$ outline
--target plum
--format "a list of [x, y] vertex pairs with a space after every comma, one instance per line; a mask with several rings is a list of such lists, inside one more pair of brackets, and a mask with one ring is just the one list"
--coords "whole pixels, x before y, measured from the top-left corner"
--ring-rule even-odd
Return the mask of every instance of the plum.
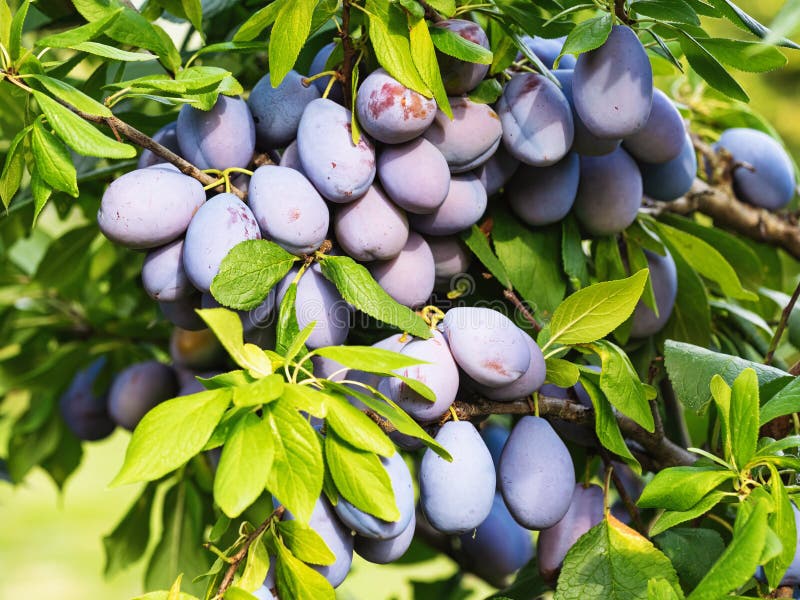
[[250, 208], [231, 193], [222, 193], [211, 198], [195, 213], [186, 232], [183, 251], [183, 263], [186, 274], [193, 285], [201, 291], [208, 292], [223, 260], [234, 246], [243, 241], [262, 238], [257, 222]]
[[[242, 324], [243, 331], [245, 335], [253, 332], [258, 329], [263, 328], [272, 324], [272, 317], [276, 307], [275, 305], [276, 289], [272, 288], [265, 299], [257, 306], [250, 310], [236, 310]], [[223, 306], [215, 299], [211, 293], [203, 293], [201, 300], [201, 306], [204, 309], [219, 308]]]
[[251, 161], [255, 150], [255, 128], [254, 121], [246, 102], [240, 98], [220, 95], [215, 105], [210, 111], [204, 111], [186, 104], [182, 107], [177, 120], [177, 136], [182, 156], [188, 161], [201, 169], [209, 169], [246, 168]]
[[171, 302], [190, 295], [194, 290], [183, 268], [183, 239], [178, 239], [162, 247], [150, 251], [145, 258], [142, 270], [142, 280], [143, 286], [148, 295], [155, 300]]
[[170, 337], [169, 351], [174, 365], [182, 368], [196, 370], [208, 370], [225, 366], [227, 354], [213, 333], [208, 329], [196, 331], [185, 330], [176, 326]]
[[568, 449], [547, 421], [536, 416], [524, 416], [515, 425], [501, 455], [498, 472], [499, 486], [508, 509], [519, 524], [528, 529], [543, 529], [554, 526], [567, 512], [575, 483], [574, 467]]
[[371, 186], [361, 198], [339, 208], [334, 212], [334, 229], [338, 243], [347, 254], [359, 261], [388, 260], [398, 256], [405, 246], [409, 235], [408, 219], [404, 211], [394, 205], [378, 186]]
[[279, 166], [293, 169], [305, 175], [300, 159], [297, 148], [297, 144], [296, 140], [290, 143], [285, 149], [281, 155]]
[[644, 194], [653, 199], [663, 201], [673, 201], [688, 193], [696, 177], [698, 168], [696, 155], [691, 139], [688, 134], [684, 134], [684, 143], [680, 154], [675, 158], [665, 163], [655, 164], [640, 162], [639, 167], [642, 177]]
[[84, 369], [76, 373], [67, 389], [61, 396], [59, 400], [59, 408], [65, 423], [70, 431], [78, 438], [85, 441], [95, 441], [108, 437], [116, 427], [116, 423], [110, 418], [108, 411], [108, 393], [95, 394], [95, 384], [106, 365], [105, 356], [96, 359]]
[[384, 148], [378, 157], [377, 174], [384, 190], [396, 205], [412, 213], [431, 213], [443, 203], [448, 193], [451, 179], [449, 167], [444, 157], [432, 143], [422, 137], [403, 144]]
[[[551, 422], [553, 427], [561, 437], [577, 445], [590, 448], [596, 447], [598, 442], [594, 430], [589, 426], [559, 419], [552, 417]], [[577, 401], [581, 404], [591, 408], [593, 403], [580, 382], [571, 388], [563, 388], [550, 384], [544, 384], [539, 390], [539, 394], [548, 397], [569, 400], [573, 402]]]
[[324, 242], [329, 226], [329, 212], [326, 203], [313, 186], [303, 174], [291, 168], [271, 165], [267, 165], [257, 168], [251, 179], [248, 203], [264, 237], [273, 241], [289, 252], [297, 255], [312, 254]]
[[574, 205], [574, 213], [582, 226], [591, 235], [599, 236], [616, 234], [627, 228], [636, 219], [643, 195], [642, 177], [635, 162], [623, 149], [619, 148], [610, 154], [604, 156], [592, 157], [584, 156], [580, 158], [580, 181]]
[[353, 144], [351, 136], [351, 112], [329, 99], [317, 99], [307, 104], [300, 121], [297, 137], [297, 150], [304, 173], [322, 195], [332, 202], [345, 203], [355, 200], [365, 194], [373, 182], [376, 173], [374, 145], [366, 135], [361, 136], [358, 144]]
[[[532, 37], [527, 35], [523, 37], [523, 41], [528, 48], [538, 57], [547, 68], [552, 68], [561, 51], [566, 40], [566, 36], [550, 39], [544, 38], [537, 36]], [[570, 69], [574, 68], [576, 61], [575, 57], [569, 54], [562, 56], [559, 64], [559, 68], [564, 69]], [[523, 58], [518, 55], [518, 58]]]
[[481, 395], [491, 400], [500, 401], [509, 401], [524, 398], [532, 394], [540, 388], [544, 382], [546, 369], [543, 355], [537, 343], [528, 335], [523, 333], [530, 355], [530, 363], [523, 375], [511, 383], [500, 387], [494, 387], [477, 384], [477, 389]]
[[253, 88], [247, 102], [254, 119], [257, 145], [264, 150], [284, 147], [296, 137], [301, 116], [307, 104], [320, 97], [320, 91], [313, 85], [303, 85], [303, 76], [291, 69], [277, 88], [272, 86], [269, 73], [260, 79]]
[[683, 118], [669, 97], [663, 91], [654, 88], [653, 102], [650, 114], [645, 124], [639, 131], [625, 138], [623, 145], [632, 157], [639, 162], [656, 163], [664, 163], [674, 159], [683, 151], [686, 134]]
[[430, 125], [436, 115], [437, 105], [434, 100], [406, 87], [387, 73], [384, 69], [380, 68], [373, 72], [360, 84], [356, 100], [356, 112], [359, 124], [368, 134], [378, 141], [389, 144], [398, 144], [412, 140], [422, 134]]
[[417, 308], [423, 305], [428, 299], [433, 291], [435, 278], [435, 263], [430, 248], [422, 236], [414, 232], [410, 232], [405, 246], [397, 256], [387, 261], [377, 261], [368, 266], [373, 277], [384, 290], [397, 302], [411, 308]]
[[499, 466], [499, 460], [506, 442], [510, 434], [509, 428], [491, 421], [482, 426], [480, 432], [481, 436], [490, 452], [496, 471]]
[[348, 374], [347, 369], [335, 360], [316, 355], [311, 357], [311, 361], [313, 365], [313, 372], [315, 377], [329, 379], [333, 381], [340, 381], [346, 378]]
[[172, 302], [159, 301], [159, 307], [165, 318], [175, 325], [187, 330], [196, 331], [208, 328], [205, 323], [195, 311], [201, 307], [201, 302], [202, 296], [198, 291], [185, 297], [179, 298]]
[[435, 268], [435, 289], [442, 289], [449, 292], [454, 277], [467, 272], [472, 258], [470, 253], [457, 236], [425, 237], [433, 256]]
[[522, 166], [511, 179], [506, 188], [506, 196], [512, 209], [521, 220], [530, 225], [539, 226], [559, 222], [567, 215], [573, 206], [578, 192], [580, 173], [580, 159], [576, 153], [570, 152], [565, 158], [553, 165], [545, 167]]
[[435, 402], [428, 401], [398, 378], [386, 378], [381, 381], [378, 389], [414, 418], [422, 422], [433, 422], [440, 418], [449, 408], [455, 399], [459, 383], [458, 369], [445, 339], [441, 333], [435, 331], [430, 339], [416, 339], [406, 345], [400, 350], [401, 354], [425, 361], [427, 363], [398, 369], [397, 374], [422, 383], [429, 387], [435, 395]]
[[[336, 47], [336, 42], [331, 42], [322, 47], [317, 53], [310, 64], [309, 71], [309, 76], [313, 76], [326, 71], [325, 65]], [[340, 104], [344, 104], [344, 97], [342, 85], [339, 81], [333, 83], [327, 98]], [[313, 84], [322, 96], [324, 93], [330, 81], [330, 77], [321, 77], [314, 80]]]
[[519, 329], [512, 321], [498, 311], [483, 307], [458, 307], [448, 310], [441, 325], [455, 361], [464, 372], [477, 382], [486, 386], [499, 387], [510, 384], [520, 378], [528, 369], [531, 363], [531, 356], [526, 334]]
[[381, 457], [381, 462], [389, 477], [400, 517], [397, 521], [390, 522], [380, 519], [357, 508], [344, 498], [340, 498], [334, 509], [341, 521], [362, 537], [384, 540], [393, 538], [403, 533], [414, 518], [415, 506], [414, 491], [410, 472], [400, 453], [396, 452], [392, 457]]
[[535, 73], [522, 73], [514, 76], [505, 86], [503, 94], [497, 104], [497, 109], [502, 126], [504, 146], [513, 157], [529, 165], [540, 167], [552, 165], [562, 159], [568, 152], [573, 142], [574, 134], [574, 126], [571, 107], [567, 99], [557, 85], [542, 75]]
[[133, 364], [117, 374], [112, 383], [108, 398], [108, 411], [112, 419], [119, 425], [132, 432], [146, 413], [160, 403], [176, 396], [179, 390], [178, 380], [175, 371], [170, 367], [154, 360]]
[[[157, 131], [152, 137], [153, 140], [176, 154], [180, 154], [180, 150], [177, 138], [177, 123], [174, 121], [169, 123]], [[138, 160], [138, 168], [144, 168], [165, 163], [164, 159], [156, 155], [150, 149], [144, 149]]]
[[[442, 75], [445, 89], [448, 94], [455, 96], [467, 93], [476, 87], [488, 72], [489, 65], [468, 62], [443, 53], [437, 50], [437, 55], [440, 71]], [[485, 31], [477, 24], [471, 21], [459, 19], [447, 19], [434, 24], [435, 27], [449, 30], [467, 40], [489, 49], [489, 42]]]
[[791, 160], [782, 145], [772, 137], [763, 132], [747, 128], [734, 128], [724, 131], [716, 145], [717, 148], [723, 148], [730, 152], [734, 161], [744, 163], [750, 167], [742, 166], [735, 169], [733, 175], [734, 192], [739, 200], [774, 211], [786, 206], [794, 196], [796, 182], [794, 170]]
[[396, 561], [402, 557], [408, 549], [413, 539], [416, 527], [416, 519], [412, 518], [404, 530], [398, 536], [387, 539], [375, 539], [357, 535], [355, 538], [355, 552], [368, 561], [377, 564], [388, 564]]
[[496, 482], [496, 475], [491, 455], [475, 427], [467, 421], [447, 421], [434, 438], [452, 455], [453, 461], [448, 462], [428, 448], [424, 453], [419, 470], [420, 506], [430, 524], [438, 531], [448, 534], [463, 534], [479, 526], [489, 514], [493, 505]]
[[486, 190], [488, 196], [492, 196], [498, 192], [504, 187], [517, 171], [520, 165], [520, 161], [510, 155], [502, 144], [493, 155], [482, 165], [476, 170], [476, 174], [482, 184]]
[[581, 54], [575, 64], [572, 91], [575, 109], [588, 129], [597, 137], [609, 139], [625, 138], [639, 131], [645, 124], [650, 114], [653, 97], [653, 78], [651, 64], [644, 48], [633, 30], [623, 25], [615, 25], [605, 43], [597, 49]]
[[676, 298], [678, 281], [675, 262], [668, 251], [664, 257], [651, 251], [644, 250], [649, 270], [650, 278], [658, 309], [658, 317], [653, 310], [640, 300], [633, 313], [631, 330], [630, 334], [632, 338], [642, 338], [651, 336], [662, 330], [667, 323], [672, 313]]
[[453, 114], [452, 120], [442, 111], [438, 110], [433, 123], [423, 134], [444, 156], [452, 173], [462, 173], [478, 167], [487, 161], [494, 153], [500, 144], [503, 132], [499, 116], [489, 105], [476, 103], [466, 98], [449, 98]]
[[586, 485], [579, 483], [574, 486], [568, 510], [562, 519], [552, 526], [540, 532], [537, 543], [537, 554], [539, 571], [545, 580], [554, 582], [565, 556], [578, 539], [592, 528], [603, 520], [604, 514], [604, 500], [602, 488], [596, 485]]
[[487, 205], [487, 198], [486, 191], [474, 173], [466, 173], [452, 176], [448, 193], [443, 203], [430, 214], [409, 214], [409, 221], [414, 230], [424, 234], [435, 236], [446, 236], [455, 234], [468, 228], [479, 220], [485, 212]]
[[111, 241], [130, 248], [141, 249], [163, 246], [181, 236], [186, 230], [194, 214], [205, 202], [205, 193], [200, 182], [173, 169], [150, 167], [129, 172], [114, 180], [103, 195], [97, 217], [100, 230]]

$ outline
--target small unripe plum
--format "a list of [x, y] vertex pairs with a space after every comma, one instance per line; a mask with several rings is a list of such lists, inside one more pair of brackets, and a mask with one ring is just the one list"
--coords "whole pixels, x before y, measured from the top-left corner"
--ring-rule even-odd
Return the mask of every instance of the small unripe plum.
[[171, 302], [191, 294], [194, 290], [185, 272], [183, 265], [183, 239], [179, 239], [149, 252], [145, 258], [142, 270], [142, 282], [145, 290], [152, 299], [159, 301]]
[[435, 288], [449, 291], [455, 276], [466, 273], [471, 263], [471, 255], [457, 236], [428, 236], [426, 240], [433, 255], [435, 267]]
[[545, 167], [522, 166], [511, 179], [506, 188], [506, 196], [512, 209], [522, 221], [530, 225], [537, 226], [559, 222], [569, 213], [577, 197], [580, 175], [580, 160], [577, 154], [572, 152], [556, 164]]
[[355, 552], [368, 561], [377, 564], [387, 564], [395, 562], [403, 556], [410, 546], [414, 536], [416, 525], [416, 519], [412, 518], [402, 533], [395, 537], [387, 539], [375, 539], [357, 535], [355, 537]]
[[403, 210], [394, 205], [378, 186], [371, 186], [361, 198], [339, 208], [334, 215], [334, 229], [338, 243], [347, 254], [359, 261], [388, 260], [397, 256], [405, 247], [409, 234], [409, 221]]
[[530, 363], [523, 375], [511, 383], [500, 387], [494, 387], [477, 384], [477, 388], [480, 394], [491, 400], [500, 401], [508, 401], [520, 399], [529, 396], [540, 388], [544, 382], [546, 370], [544, 357], [537, 343], [528, 335], [523, 333], [530, 355]]
[[284, 147], [295, 138], [302, 113], [308, 103], [320, 97], [320, 92], [314, 85], [304, 86], [302, 76], [292, 69], [277, 87], [272, 86], [269, 73], [260, 79], [253, 88], [247, 102], [254, 119], [257, 145], [263, 149], [272, 149]]
[[528, 529], [543, 529], [555, 525], [567, 513], [575, 483], [574, 467], [568, 449], [546, 420], [533, 416], [524, 416], [514, 427], [501, 455], [499, 469], [499, 486], [508, 509], [520, 525]]
[[658, 309], [658, 317], [653, 310], [640, 300], [634, 311], [631, 330], [630, 334], [632, 338], [641, 338], [648, 337], [662, 330], [667, 323], [672, 313], [676, 298], [678, 281], [675, 262], [668, 251], [664, 257], [651, 251], [644, 250], [649, 270], [649, 274]]
[[[454, 96], [465, 94], [475, 88], [488, 73], [489, 65], [468, 62], [445, 54], [437, 50], [437, 56], [446, 92]], [[459, 19], [448, 19], [434, 24], [435, 27], [446, 29], [458, 35], [467, 40], [489, 49], [489, 42], [485, 32], [476, 22]]]
[[186, 330], [197, 331], [208, 328], [206, 324], [195, 311], [202, 307], [201, 302], [201, 294], [197, 292], [170, 302], [161, 301], [158, 303], [162, 313], [171, 323]]
[[434, 439], [452, 455], [453, 461], [448, 462], [429, 449], [424, 453], [419, 470], [420, 505], [429, 523], [440, 532], [448, 534], [462, 534], [474, 529], [484, 521], [489, 514], [493, 505], [496, 482], [496, 475], [491, 455], [475, 427], [469, 421], [449, 421], [444, 424]]
[[156, 361], [147, 361], [135, 364], [117, 374], [110, 388], [108, 402], [108, 411], [113, 420], [119, 425], [129, 430], [133, 431], [144, 415], [157, 405], [176, 396], [179, 390], [178, 380], [175, 371], [170, 367]]
[[421, 235], [411, 231], [405, 246], [397, 256], [387, 261], [376, 261], [369, 266], [370, 272], [379, 285], [397, 302], [411, 308], [417, 308], [423, 305], [428, 299], [433, 291], [435, 278], [435, 263], [430, 248]]
[[683, 151], [686, 134], [684, 123], [680, 113], [668, 96], [656, 87], [654, 91], [653, 102], [650, 114], [644, 126], [638, 131], [624, 140], [624, 147], [637, 161], [651, 163], [663, 163], [676, 158]]
[[205, 201], [205, 193], [200, 182], [173, 169], [150, 167], [129, 172], [114, 180], [103, 195], [97, 217], [100, 230], [112, 242], [134, 249], [155, 248], [166, 244], [183, 235], [195, 213]]
[[492, 196], [501, 190], [509, 181], [517, 171], [520, 165], [520, 161], [510, 155], [503, 145], [500, 145], [495, 153], [482, 165], [476, 170], [476, 174], [487, 192], [487, 196]]
[[642, 175], [644, 193], [652, 199], [664, 201], [672, 201], [681, 197], [689, 191], [697, 174], [697, 157], [691, 139], [688, 134], [684, 134], [684, 143], [680, 154], [675, 158], [667, 162], [658, 164], [639, 162], [639, 168]]
[[469, 228], [481, 218], [486, 210], [488, 199], [484, 188], [473, 172], [452, 176], [448, 193], [443, 203], [430, 214], [409, 214], [410, 225], [418, 232], [433, 236], [449, 236]]
[[271, 165], [267, 165], [257, 168], [251, 179], [248, 203], [264, 237], [273, 241], [289, 252], [300, 255], [313, 253], [324, 242], [329, 226], [329, 211], [325, 202], [313, 186], [303, 174], [291, 168]]
[[623, 25], [615, 25], [605, 43], [597, 49], [581, 54], [578, 58], [574, 69], [573, 96], [576, 110], [583, 122], [590, 131], [600, 138], [615, 139], [624, 138], [634, 134], [644, 126], [650, 114], [653, 96], [653, 78], [651, 65], [645, 49], [632, 29]]
[[389, 144], [397, 144], [409, 141], [421, 135], [430, 125], [436, 114], [437, 106], [435, 100], [426, 97], [406, 87], [388, 74], [384, 69], [380, 68], [370, 74], [360, 85], [356, 100], [356, 112], [360, 126], [371, 136], [378, 141]]
[[[177, 138], [177, 122], [174, 121], [169, 123], [157, 131], [152, 137], [153, 140], [176, 154], [180, 154], [180, 150]], [[138, 168], [144, 168], [165, 163], [164, 159], [156, 155], [148, 149], [144, 149], [138, 161]]]
[[170, 338], [170, 355], [175, 366], [199, 371], [224, 367], [226, 360], [226, 352], [213, 333], [208, 329], [197, 331], [186, 330], [176, 327], [173, 331]]
[[568, 152], [573, 142], [574, 130], [571, 107], [567, 99], [557, 85], [542, 75], [535, 73], [522, 73], [513, 77], [506, 85], [497, 106], [503, 131], [503, 142], [509, 153], [519, 160], [527, 164], [540, 167], [552, 165], [562, 159]]
[[106, 364], [105, 357], [100, 357], [92, 362], [88, 367], [76, 373], [69, 386], [60, 398], [59, 403], [61, 414], [67, 426], [73, 434], [81, 440], [94, 441], [105, 438], [112, 433], [116, 425], [108, 413], [108, 397], [106, 393], [96, 394], [94, 389], [95, 383]]
[[216, 105], [209, 111], [204, 111], [186, 104], [182, 107], [177, 120], [177, 135], [182, 157], [201, 169], [211, 169], [244, 168], [249, 165], [255, 150], [255, 127], [252, 115], [245, 101], [237, 97], [219, 95]]
[[447, 196], [451, 179], [449, 167], [444, 157], [432, 143], [422, 137], [404, 144], [385, 147], [378, 156], [377, 171], [382, 187], [395, 204], [412, 213], [430, 213], [440, 206]]
[[526, 335], [509, 319], [498, 311], [482, 307], [455, 307], [447, 312], [442, 323], [443, 330], [453, 356], [458, 365], [475, 381], [486, 386], [500, 387], [516, 381], [527, 371], [531, 363], [531, 357]]

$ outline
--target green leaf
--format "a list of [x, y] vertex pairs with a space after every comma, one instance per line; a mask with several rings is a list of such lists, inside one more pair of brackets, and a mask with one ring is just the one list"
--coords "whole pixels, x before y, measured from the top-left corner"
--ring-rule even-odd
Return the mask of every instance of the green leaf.
[[492, 238], [497, 256], [504, 267], [514, 287], [529, 304], [534, 313], [544, 319], [553, 312], [564, 297], [566, 286], [560, 264], [560, 227], [537, 228], [535, 232], [526, 226], [507, 211], [495, 211]]
[[696, 39], [680, 28], [675, 28], [680, 46], [691, 67], [712, 87], [730, 97], [743, 102], [748, 102], [749, 98], [747, 94], [730, 74], [724, 68], [712, 54]]
[[565, 360], [556, 358], [548, 358], [546, 361], [546, 381], [559, 387], [566, 388], [571, 387], [577, 383], [580, 377], [580, 369], [575, 365]]
[[716, 467], [679, 466], [665, 469], [656, 474], [652, 481], [645, 487], [637, 503], [642, 508], [661, 508], [677, 511], [686, 511], [694, 506], [716, 488], [727, 481], [735, 478], [735, 473]]
[[765, 501], [757, 501], [751, 511], [739, 510], [736, 521], [733, 538], [723, 554], [709, 570], [697, 586], [689, 596], [687, 600], [716, 600], [742, 585], [749, 580], [758, 565], [767, 535], [767, 509]]
[[282, 400], [290, 403], [296, 410], [300, 410], [320, 419], [326, 418], [328, 413], [329, 396], [324, 392], [306, 385], [288, 383], [284, 386]]
[[230, 403], [231, 393], [229, 389], [217, 389], [180, 397], [161, 403], [146, 413], [134, 432], [127, 449], [124, 463], [111, 485], [116, 486], [141, 481], [151, 481], [157, 479], [179, 467], [201, 451]]
[[61, 100], [67, 102], [76, 108], [86, 113], [103, 117], [112, 117], [113, 113], [104, 105], [85, 94], [76, 88], [65, 82], [42, 74], [35, 74], [30, 77], [43, 85], [52, 95]]
[[233, 401], [234, 405], [242, 407], [256, 406], [274, 401], [280, 397], [284, 389], [284, 381], [281, 375], [273, 374], [244, 385], [233, 388]]
[[16, 61], [21, 56], [21, 41], [24, 23], [29, 9], [31, 0], [24, 0], [17, 10], [11, 22], [8, 49], [9, 54], [12, 61]]
[[441, 14], [446, 17], [452, 17], [456, 10], [456, 0], [428, 0], [427, 4], [431, 6], [435, 10]]
[[707, 495], [694, 506], [686, 511], [663, 511], [651, 527], [650, 532], [651, 537], [655, 536], [677, 525], [700, 517], [708, 512], [726, 497], [723, 492], [712, 492]]
[[277, 553], [276, 572], [277, 589], [280, 597], [296, 600], [335, 600], [334, 591], [329, 582], [318, 572], [296, 558], [286, 547], [279, 538], [275, 544]]
[[[420, 19], [410, 27], [409, 35], [410, 49], [414, 63], [425, 85], [431, 90], [439, 109], [443, 111], [449, 118], [453, 118], [452, 112], [446, 90], [445, 90], [433, 42], [429, 31], [427, 21]], [[414, 5], [420, 7], [419, 3]]]
[[397, 303], [377, 284], [367, 269], [347, 256], [325, 256], [321, 261], [322, 274], [335, 285], [344, 299], [361, 311], [385, 323], [392, 325], [417, 337], [428, 339], [432, 335], [429, 327], [421, 317], [408, 308]]
[[583, 249], [581, 235], [576, 218], [570, 213], [562, 222], [562, 235], [561, 239], [562, 243], [562, 256], [563, 268], [568, 277], [573, 288], [577, 290], [588, 285], [589, 281], [588, 261]]
[[645, 538], [609, 514], [606, 519], [583, 535], [567, 553], [553, 600], [581, 600], [589, 598], [602, 598], [606, 600], [648, 600], [648, 581], [653, 578], [665, 579], [680, 598], [682, 594], [675, 571], [670, 561]]
[[606, 340], [602, 340], [592, 344], [592, 348], [602, 360], [602, 368], [600, 374], [600, 387], [608, 400], [623, 414], [629, 417], [648, 431], [652, 433], [655, 428], [652, 412], [645, 393], [645, 389], [628, 357], [621, 348]]
[[39, 38], [36, 42], [36, 47], [70, 48], [77, 44], [88, 41], [101, 35], [122, 14], [123, 10], [121, 7], [105, 13], [102, 17], [98, 19], [76, 28], [68, 29], [62, 32]]
[[718, 374], [730, 385], [745, 368], [753, 368], [758, 376], [759, 386], [788, 375], [787, 373], [773, 367], [745, 360], [740, 357], [714, 352], [705, 348], [667, 339], [665, 343], [665, 366], [676, 395], [683, 405], [694, 411], [701, 411], [711, 399], [710, 384], [714, 375]]
[[6, 0], [0, 0], [0, 42], [4, 47], [8, 47], [10, 42], [12, 14], [8, 4]]
[[730, 424], [732, 451], [736, 465], [741, 469], [747, 465], [756, 450], [759, 431], [759, 389], [757, 375], [753, 369], [746, 369], [737, 377], [732, 386], [730, 417]]
[[95, 55], [113, 60], [118, 60], [126, 62], [147, 62], [156, 60], [159, 56], [145, 52], [134, 52], [122, 50], [108, 45], [92, 41], [86, 41], [69, 46], [69, 48], [77, 51]]
[[462, 233], [461, 237], [470, 250], [475, 254], [478, 259], [498, 281], [505, 288], [511, 288], [512, 285], [504, 266], [496, 256], [493, 251], [490, 245], [487, 237], [477, 225], [473, 225], [470, 229]]
[[685, 589], [693, 589], [700, 581], [724, 550], [725, 545], [722, 538], [718, 532], [711, 529], [695, 528], [674, 528], [659, 535], [652, 540], [658, 548], [670, 559], [678, 574], [681, 583]]
[[278, 11], [269, 41], [270, 79], [273, 87], [277, 87], [294, 65], [301, 49], [309, 35], [313, 13], [319, 0], [295, 0], [283, 4]]
[[719, 375], [715, 375], [712, 379], [710, 387], [712, 396], [718, 412], [721, 428], [721, 435], [725, 461], [731, 461], [733, 456], [732, 445], [730, 417], [731, 409], [731, 389]]
[[685, 24], [700, 26], [700, 21], [694, 9], [683, 0], [637, 0], [630, 5], [630, 9], [641, 15], [646, 16], [663, 22]]
[[501, 97], [503, 90], [502, 85], [495, 79], [485, 79], [467, 95], [472, 102], [483, 104], [493, 104]]
[[136, 563], [145, 553], [150, 537], [150, 530], [151, 514], [157, 486], [151, 482], [143, 490], [111, 533], [103, 537], [103, 544], [106, 558], [104, 570], [104, 576], [109, 578]]
[[572, 54], [576, 55], [596, 49], [603, 45], [606, 41], [611, 32], [613, 21], [611, 14], [604, 12], [601, 16], [595, 17], [584, 21], [580, 23], [569, 33], [559, 56], [556, 61], [555, 66], [557, 69], [561, 56], [567, 54]]
[[713, 38], [697, 38], [698, 42], [716, 58], [722, 63], [742, 71], [759, 73], [780, 69], [786, 65], [787, 59], [777, 48], [760, 43], [737, 40]]
[[267, 489], [300, 521], [306, 524], [310, 520], [315, 504], [321, 493], [324, 468], [320, 443], [317, 434], [305, 418], [284, 402], [276, 402], [263, 407], [264, 419], [271, 429], [275, 448], [275, 458], [267, 480]]
[[781, 416], [800, 412], [800, 378], [795, 378], [789, 384], [784, 387], [761, 407], [759, 425], [763, 425]]
[[641, 467], [626, 445], [611, 405], [602, 392], [592, 380], [585, 376], [581, 378], [581, 383], [591, 399], [595, 412], [595, 430], [599, 440], [603, 446], [623, 459], [637, 473], [641, 473]]
[[768, 524], [771, 530], [775, 532], [779, 538], [781, 545], [781, 552], [764, 564], [764, 570], [771, 588], [778, 587], [788, 568], [793, 562], [798, 540], [795, 522], [795, 515], [790, 498], [778, 472], [774, 466], [770, 466], [771, 478], [770, 482], [773, 510], [768, 517]]
[[51, 133], [42, 124], [38, 119], [34, 122], [32, 138], [32, 149], [37, 171], [44, 181], [57, 190], [65, 192], [74, 197], [78, 198], [77, 173], [70, 155], [63, 143]]
[[430, 31], [433, 43], [440, 52], [467, 62], [487, 65], [491, 65], [493, 60], [493, 53], [481, 45], [466, 39], [454, 32], [448, 29], [437, 27], [433, 27]]
[[270, 559], [268, 551], [264, 541], [264, 531], [252, 543], [248, 551], [243, 572], [237, 583], [238, 587], [249, 592], [254, 591], [262, 586], [268, 574], [270, 567]]
[[274, 23], [280, 10], [286, 5], [291, 3], [291, 0], [277, 0], [268, 4], [251, 15], [241, 26], [237, 31], [233, 38], [233, 42], [251, 41], [260, 35], [266, 29]]
[[33, 127], [29, 126], [18, 132], [12, 140], [7, 151], [3, 168], [2, 173], [0, 173], [0, 198], [6, 210], [10, 204], [12, 199], [19, 189], [25, 169], [24, 146], [24, 139], [31, 131]]
[[327, 396], [328, 409], [327, 414], [327, 423], [339, 437], [357, 449], [375, 453], [387, 457], [392, 456], [395, 452], [395, 448], [392, 442], [374, 421], [347, 401], [343, 396], [330, 392]]
[[753, 34], [759, 38], [767, 40], [771, 43], [795, 49], [800, 49], [800, 46], [789, 40], [780, 36], [773, 35], [771, 31], [740, 8], [735, 3], [730, 0], [705, 0], [715, 7], [717, 13], [722, 15], [732, 23], [738, 27]]
[[386, 521], [394, 522], [400, 518], [389, 476], [377, 455], [371, 452], [366, 452], [353, 447], [342, 440], [334, 433], [329, 432], [325, 439], [325, 459], [337, 488], [342, 496], [357, 508]]
[[648, 270], [642, 270], [626, 279], [598, 283], [578, 291], [562, 302], [555, 311], [550, 323], [551, 336], [548, 345], [556, 342], [567, 345], [593, 342], [603, 337], [615, 329], [629, 318], [639, 300], [648, 276]]
[[222, 345], [238, 365], [258, 375], [267, 375], [272, 373], [272, 366], [266, 354], [256, 345], [243, 342], [243, 329], [241, 320], [237, 314], [224, 308], [215, 308], [213, 309], [204, 309], [196, 311], [214, 333]]
[[225, 514], [232, 518], [237, 517], [259, 497], [266, 487], [267, 477], [272, 465], [275, 452], [273, 440], [267, 424], [251, 412], [237, 422], [223, 446], [220, 460], [214, 479], [214, 499]]
[[243, 589], [237, 585], [227, 588], [223, 597], [223, 600], [258, 600], [258, 598], [249, 592]]
[[[183, 592], [179, 592], [176, 599], [170, 597], [170, 592], [166, 591], [157, 591], [151, 592], [135, 597], [134, 600], [198, 600], [197, 596]], [[250, 600], [249, 598], [244, 600]]]
[[372, 346], [331, 346], [317, 349], [313, 353], [338, 362], [348, 368], [372, 373], [385, 374], [395, 370], [416, 365], [426, 364], [426, 362], [410, 356]]
[[683, 595], [677, 593], [667, 580], [660, 578], [653, 578], [648, 581], [647, 596], [647, 600], [683, 600]]
[[275, 348], [278, 353], [284, 355], [295, 339], [299, 336], [300, 332], [296, 314], [296, 304], [297, 284], [292, 282], [287, 289], [280, 303], [278, 320], [276, 328], [276, 344]]
[[278, 522], [278, 529], [284, 543], [296, 557], [307, 563], [324, 566], [334, 564], [336, 557], [327, 546], [324, 540], [310, 527], [295, 520], [287, 520]]
[[106, 136], [71, 111], [43, 93], [34, 90], [33, 94], [52, 127], [63, 141], [69, 145], [79, 153], [88, 156], [123, 159], [136, 157], [136, 151], [133, 146], [121, 143]]
[[708, 346], [711, 342], [711, 314], [708, 295], [705, 285], [695, 270], [687, 263], [679, 252], [667, 240], [666, 244], [676, 265], [678, 290], [672, 314], [663, 333], [667, 337], [677, 339], [702, 346]]

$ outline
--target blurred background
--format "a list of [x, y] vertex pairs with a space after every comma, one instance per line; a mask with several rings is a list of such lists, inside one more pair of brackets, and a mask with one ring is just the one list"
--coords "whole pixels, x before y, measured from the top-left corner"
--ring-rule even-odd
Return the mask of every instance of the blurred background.
[[[0, 485], [0, 600], [34, 599], [83, 600], [123, 600], [133, 598], [142, 592], [143, 561], [108, 581], [102, 575], [104, 564], [102, 536], [110, 532], [127, 509], [138, 490], [134, 486], [108, 490], [107, 484], [121, 464], [129, 434], [119, 429], [113, 436], [101, 442], [87, 445], [82, 465], [60, 493], [43, 471], [34, 471], [23, 484], [15, 488], [2, 480]], [[367, 600], [401, 599], [438, 600], [485, 598], [492, 589], [471, 576], [463, 582], [471, 591], [453, 591], [453, 579], [458, 569], [449, 559], [426, 552], [423, 547], [412, 548], [416, 558], [428, 558], [425, 562], [378, 567], [357, 559], [351, 575], [337, 593], [337, 598]], [[787, 52], [789, 63], [783, 70], [762, 75], [740, 73], [737, 78], [751, 97], [751, 105], [779, 130], [796, 161], [800, 158], [800, 52]], [[785, 2], [781, 0], [742, 0], [737, 4], [765, 24], [771, 24]], [[714, 32], [728, 31], [730, 26], [720, 20], [708, 26]], [[797, 28], [788, 27], [782, 32], [796, 39]]]

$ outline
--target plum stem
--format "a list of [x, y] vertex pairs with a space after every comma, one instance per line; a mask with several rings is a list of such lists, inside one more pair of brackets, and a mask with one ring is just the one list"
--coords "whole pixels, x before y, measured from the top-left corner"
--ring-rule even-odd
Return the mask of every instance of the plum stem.
[[788, 320], [800, 296], [800, 283], [799, 281], [789, 301], [782, 311], [780, 320], [772, 338], [766, 356], [765, 354], [764, 364], [769, 365], [772, 361], [776, 350], [783, 333], [788, 323]]

